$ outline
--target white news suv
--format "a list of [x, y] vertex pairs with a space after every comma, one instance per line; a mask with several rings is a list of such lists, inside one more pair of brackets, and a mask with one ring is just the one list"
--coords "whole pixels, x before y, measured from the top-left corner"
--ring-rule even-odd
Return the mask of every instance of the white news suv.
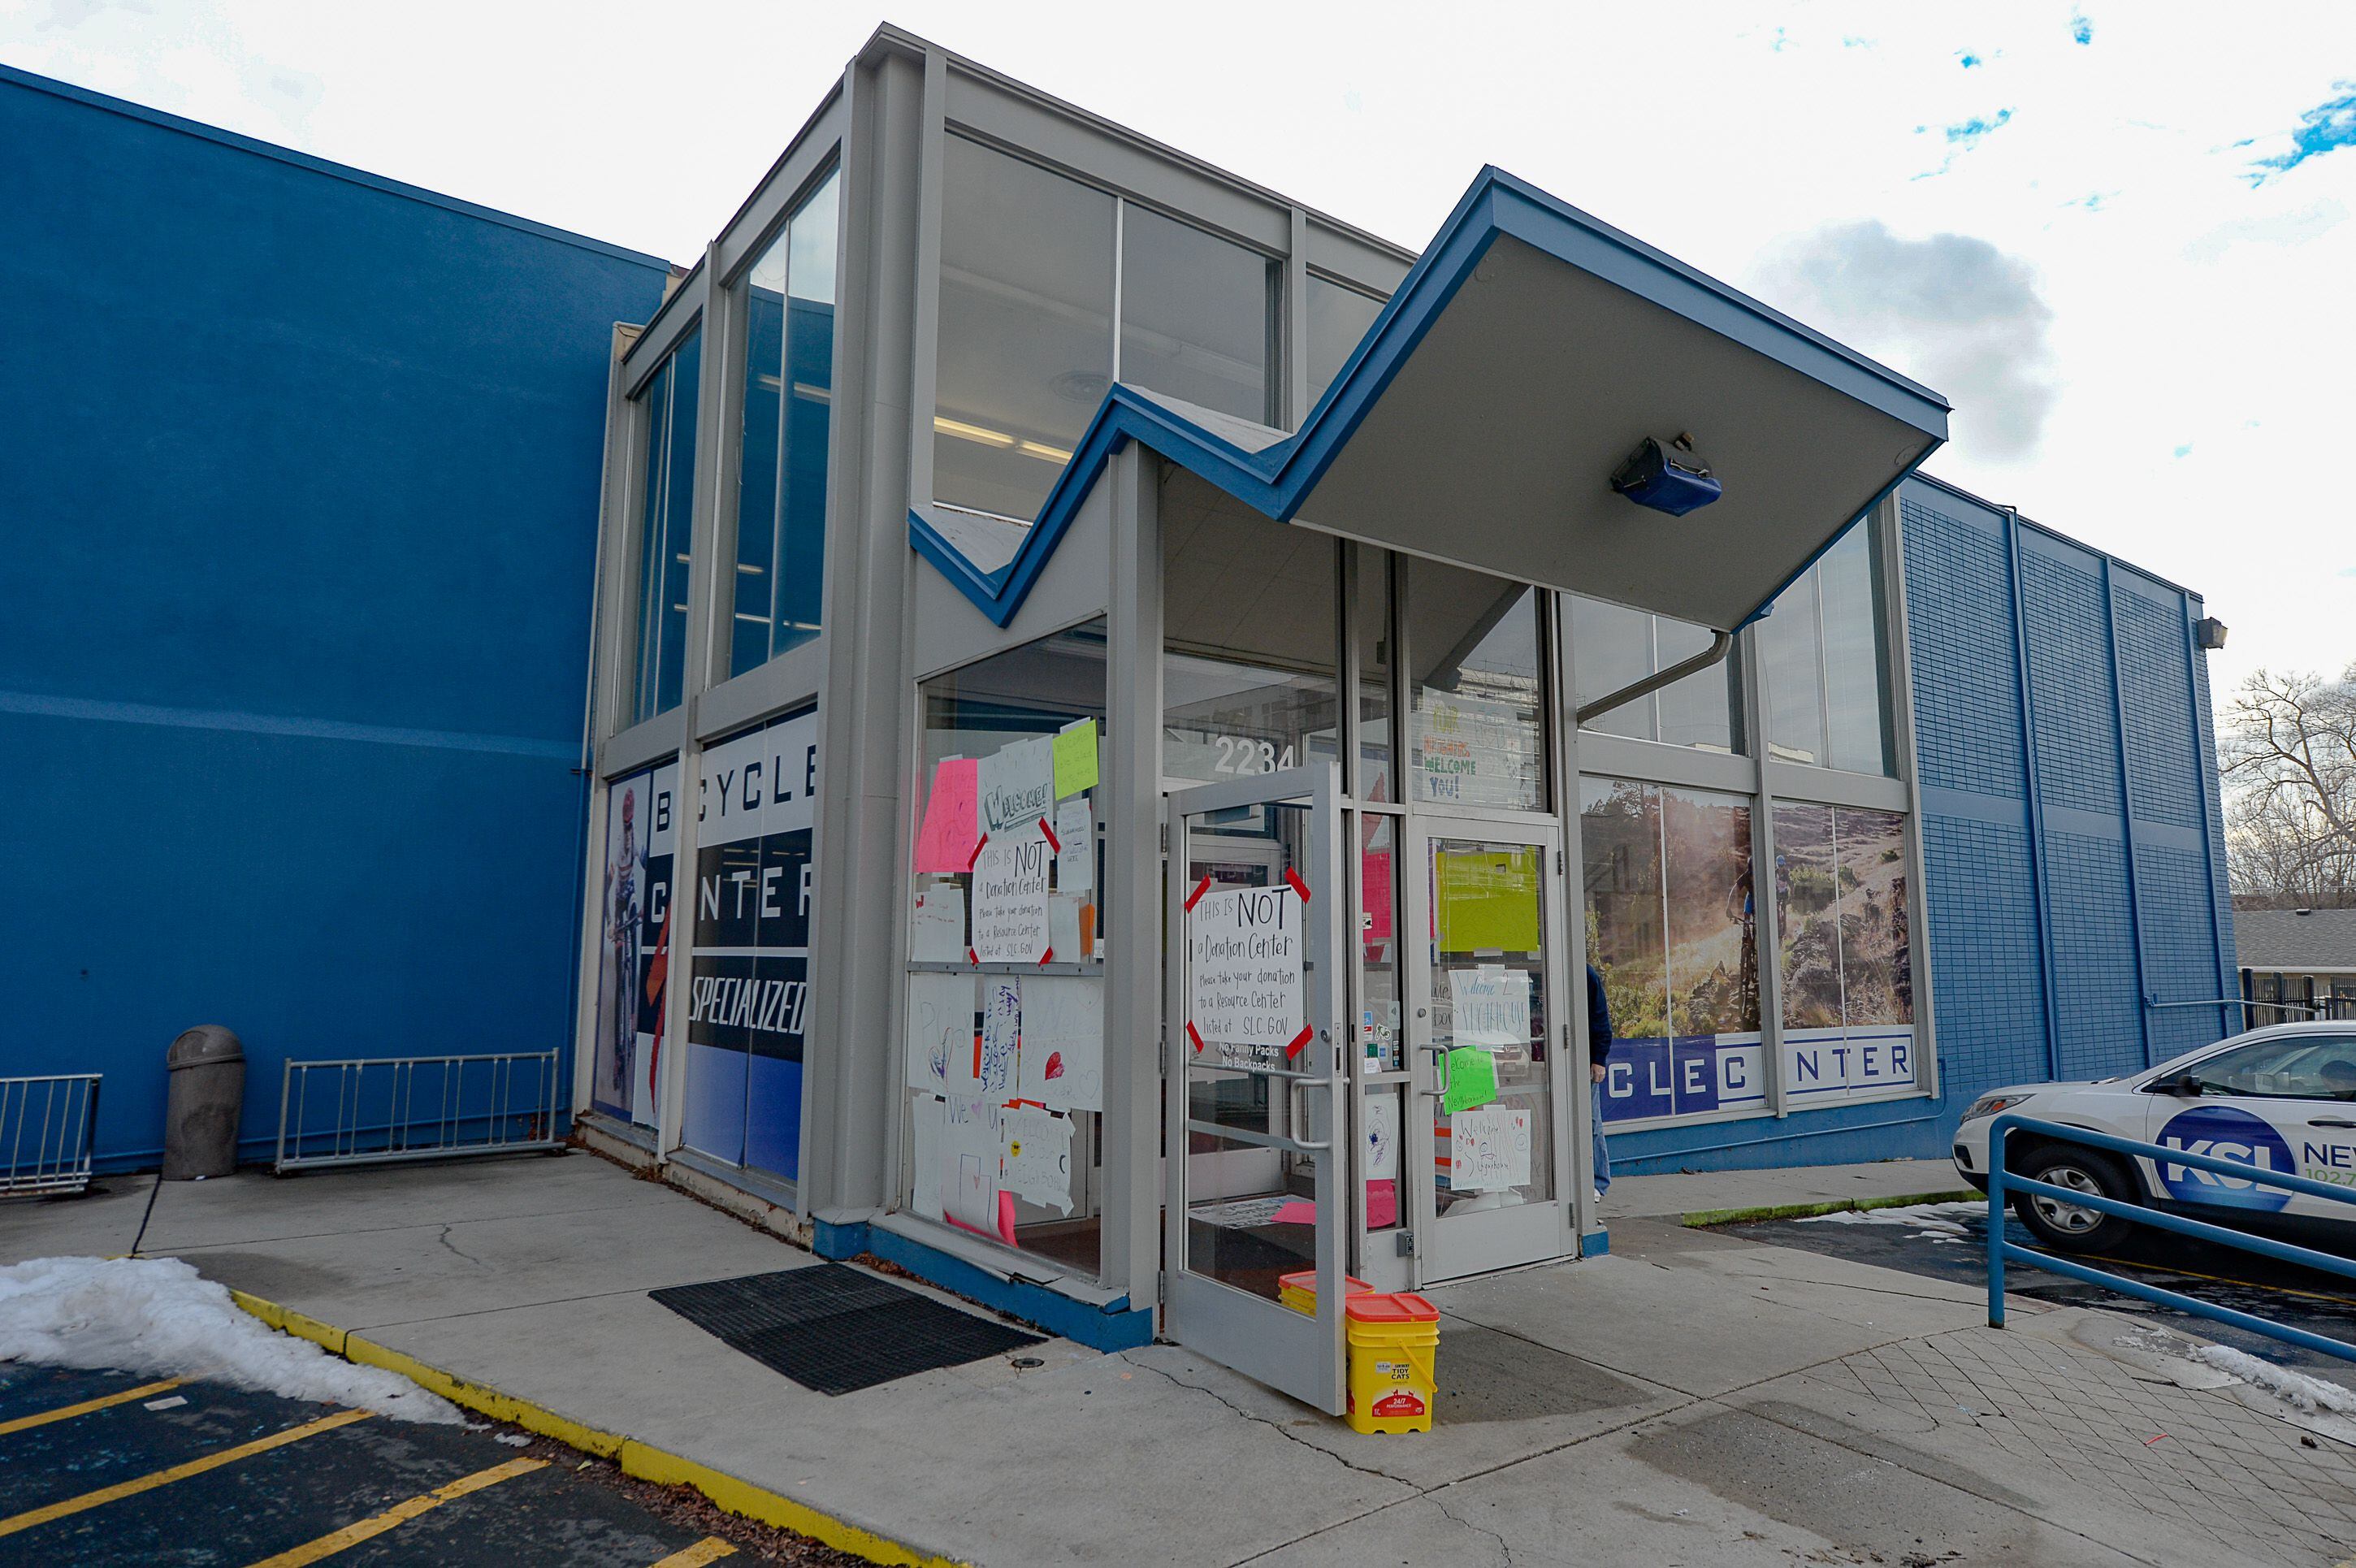
[[[2356, 1023], [2303, 1022], [2254, 1029], [2139, 1072], [2096, 1080], [2020, 1085], [1992, 1090], [1966, 1110], [1952, 1151], [1960, 1175], [1985, 1192], [1987, 1184], [1989, 1125], [2002, 1111], [2351, 1187], [2356, 1197]], [[2008, 1133], [2008, 1172], [2083, 1192], [2097, 1193], [2243, 1229], [2309, 1232], [2336, 1250], [2356, 1240], [2356, 1207], [2149, 1158], [2125, 1156], [2016, 1128]], [[2115, 1246], [2130, 1224], [2087, 1208], [2026, 1193], [2013, 1197], [2016, 1214], [2040, 1239], [2060, 1249], [2094, 1252]]]

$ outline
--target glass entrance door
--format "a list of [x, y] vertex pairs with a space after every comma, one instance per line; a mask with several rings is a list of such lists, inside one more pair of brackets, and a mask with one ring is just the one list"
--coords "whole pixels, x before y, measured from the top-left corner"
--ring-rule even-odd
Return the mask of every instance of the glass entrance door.
[[[1336, 768], [1330, 761], [1183, 791], [1170, 797], [1165, 961], [1165, 1337], [1330, 1413], [1344, 1411], [1344, 1298], [1348, 1154], [1354, 1138], [1341, 969], [1344, 905]], [[1281, 1305], [1288, 1280], [1314, 1288], [1314, 1315]]]
[[1561, 876], [1556, 832], [1482, 822], [1410, 819], [1408, 930], [1424, 933], [1420, 955], [1408, 961], [1408, 1032], [1416, 1092], [1408, 1142], [1416, 1204], [1419, 1283], [1428, 1283], [1562, 1255], [1573, 1250], [1568, 1109], [1569, 1020], [1561, 957]]

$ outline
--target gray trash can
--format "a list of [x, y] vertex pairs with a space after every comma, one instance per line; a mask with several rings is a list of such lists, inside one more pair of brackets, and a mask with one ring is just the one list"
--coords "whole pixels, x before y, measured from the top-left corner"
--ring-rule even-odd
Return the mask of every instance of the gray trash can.
[[162, 1179], [179, 1180], [229, 1175], [234, 1170], [245, 1073], [244, 1053], [237, 1035], [222, 1026], [199, 1026], [179, 1035], [167, 1052], [168, 1086]]

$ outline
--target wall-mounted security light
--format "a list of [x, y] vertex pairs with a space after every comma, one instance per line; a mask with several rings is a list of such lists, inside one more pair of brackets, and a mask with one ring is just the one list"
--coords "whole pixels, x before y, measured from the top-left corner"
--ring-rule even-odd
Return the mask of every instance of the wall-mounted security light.
[[1692, 435], [1682, 433], [1668, 443], [1648, 435], [1611, 477], [1611, 488], [1636, 504], [1680, 517], [1720, 498], [1724, 489], [1695, 449]]
[[2224, 648], [2228, 628], [2222, 620], [2212, 617], [2196, 620], [2193, 628], [2197, 647], [2203, 651], [2221, 650]]

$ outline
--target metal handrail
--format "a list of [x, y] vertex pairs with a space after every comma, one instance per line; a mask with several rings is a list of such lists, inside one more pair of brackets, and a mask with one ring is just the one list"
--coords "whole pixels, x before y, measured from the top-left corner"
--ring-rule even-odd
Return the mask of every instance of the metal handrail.
[[2356, 1261], [2127, 1202], [2007, 1174], [2004, 1140], [2017, 1127], [2064, 1142], [2189, 1167], [2356, 1206], [2356, 1190], [2250, 1165], [2005, 1112], [1997, 1117], [1989, 1132], [1987, 1255], [1990, 1326], [2004, 1328], [2004, 1263], [2010, 1259], [2201, 1317], [2355, 1362], [2356, 1345], [2292, 1327], [2013, 1243], [2004, 1236], [2005, 1197], [2008, 1189], [2036, 1194], [2131, 1221], [2356, 1280]]

